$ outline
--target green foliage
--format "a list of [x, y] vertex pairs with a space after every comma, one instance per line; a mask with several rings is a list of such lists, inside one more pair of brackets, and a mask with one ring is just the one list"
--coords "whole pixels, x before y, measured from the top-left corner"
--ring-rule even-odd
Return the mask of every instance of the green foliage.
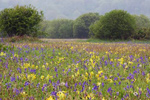
[[99, 20], [100, 17], [98, 13], [86, 13], [88, 14], [84, 14], [80, 16], [74, 21], [73, 30], [73, 36], [76, 38], [88, 38], [89, 36], [89, 26], [95, 22], [95, 21]]
[[34, 7], [30, 5], [28, 6], [20, 6], [18, 5], [13, 8], [7, 8], [1, 11], [0, 14], [0, 25], [1, 31], [9, 36], [21, 36], [25, 35], [32, 36], [37, 36], [39, 26], [38, 28], [38, 25], [41, 20], [42, 22], [43, 17], [43, 13], [42, 12], [38, 12]]
[[11, 37], [5, 40], [5, 41], [10, 42], [43, 42], [41, 41], [37, 38], [35, 37], [30, 37], [25, 35], [23, 36], [17, 36]]
[[132, 36], [133, 39], [143, 40], [150, 39], [150, 28], [139, 28], [141, 29], [137, 29], [137, 30]]
[[136, 27], [137, 29], [146, 28], [150, 27], [150, 20], [147, 16], [143, 15], [138, 15], [140, 16], [136, 15], [133, 15], [134, 19], [135, 17], [136, 23]]
[[0, 43], [0, 51], [6, 51], [14, 49], [14, 46], [6, 45], [2, 43]]
[[135, 29], [135, 22], [134, 18], [130, 14], [125, 11], [121, 10], [114, 10], [110, 12], [105, 14], [104, 16], [101, 16], [100, 20], [96, 22], [96, 23], [91, 26], [90, 27], [90, 32], [94, 33], [94, 34], [96, 38], [105, 39], [128, 39], [133, 33]]
[[133, 33], [132, 38], [142, 40], [146, 39], [150, 39], [150, 20], [147, 16], [143, 15], [137, 16], [139, 15], [134, 15], [134, 17], [136, 21], [136, 30], [134, 34]]
[[58, 20], [47, 21], [43, 21], [42, 24], [41, 31], [47, 33], [47, 37], [52, 38], [72, 38], [73, 36], [73, 20], [63, 19], [56, 19]]

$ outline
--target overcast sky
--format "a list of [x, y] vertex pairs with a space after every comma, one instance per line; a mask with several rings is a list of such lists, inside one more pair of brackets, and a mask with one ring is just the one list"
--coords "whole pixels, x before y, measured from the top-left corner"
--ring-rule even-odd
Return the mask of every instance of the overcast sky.
[[150, 0], [0, 0], [0, 10], [4, 10], [2, 9], [13, 7], [17, 5], [28, 5], [30, 4], [37, 8], [40, 12], [41, 9], [44, 13], [45, 19], [50, 20], [60, 18], [65, 18], [74, 19], [81, 15], [85, 13], [92, 12], [97, 12], [101, 15], [114, 9], [120, 9], [125, 10], [132, 14], [143, 14], [148, 16], [149, 18], [150, 16]]

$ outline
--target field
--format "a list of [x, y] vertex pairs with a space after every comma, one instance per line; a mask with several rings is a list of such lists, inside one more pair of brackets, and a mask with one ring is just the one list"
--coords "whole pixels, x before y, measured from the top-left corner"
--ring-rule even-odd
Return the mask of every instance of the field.
[[119, 42], [111, 43], [97, 43], [73, 41], [66, 41], [62, 40], [52, 41], [47, 42], [43, 42], [25, 43], [26, 42], [18, 43], [4, 43], [9, 46], [5, 51], [1, 50], [0, 53], [0, 100], [146, 100], [150, 99], [150, 44], [146, 43]]

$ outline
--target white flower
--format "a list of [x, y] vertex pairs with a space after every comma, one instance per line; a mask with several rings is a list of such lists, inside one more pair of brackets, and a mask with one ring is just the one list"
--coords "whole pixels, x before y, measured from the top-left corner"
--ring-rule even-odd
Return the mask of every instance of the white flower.
[[126, 66], [127, 64], [125, 61], [124, 65]]
[[132, 93], [135, 95], [133, 96], [138, 96], [138, 93], [136, 92]]
[[140, 67], [142, 67], [141, 63], [139, 66]]
[[63, 86], [66, 84], [63, 82], [62, 82], [58, 85]]

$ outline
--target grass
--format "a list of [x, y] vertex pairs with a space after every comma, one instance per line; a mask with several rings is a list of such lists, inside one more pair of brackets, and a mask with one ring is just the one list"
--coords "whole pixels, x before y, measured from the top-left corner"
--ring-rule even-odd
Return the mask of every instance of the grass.
[[92, 39], [82, 40], [78, 42], [85, 42], [98, 43], [115, 43], [119, 42], [132, 43], [150, 43], [150, 40], [104, 40], [98, 39], [94, 39], [90, 38]]
[[[0, 54], [0, 99], [5, 100], [10, 99], [19, 100], [38, 99], [43, 100], [47, 99], [56, 100], [56, 98], [59, 100], [97, 100], [110, 100], [108, 99], [118, 100], [122, 99], [127, 100], [135, 100], [139, 99], [143, 100], [150, 99], [150, 64], [149, 66], [150, 60], [150, 44], [137, 43], [117, 42], [99, 42], [99, 40], [85, 40], [90, 42], [68, 41], [63, 41], [59, 41], [47, 42], [38, 42], [34, 43], [28, 42], [19, 42], [12, 43], [8, 42], [7, 44], [9, 48], [5, 47], [7, 49], [1, 49]], [[92, 43], [94, 41], [97, 43]]]

